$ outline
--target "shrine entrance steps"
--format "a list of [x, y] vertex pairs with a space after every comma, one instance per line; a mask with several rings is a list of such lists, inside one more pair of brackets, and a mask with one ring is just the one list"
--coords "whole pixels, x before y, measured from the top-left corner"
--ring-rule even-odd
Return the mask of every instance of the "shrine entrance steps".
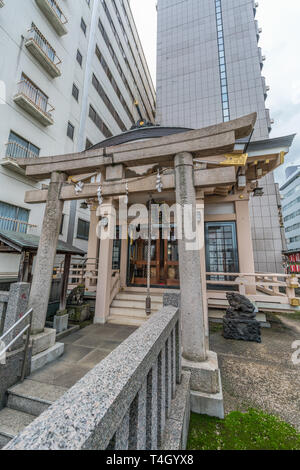
[[[108, 319], [108, 323], [122, 325], [141, 326], [148, 318], [145, 312], [145, 308], [147, 292], [143, 289], [132, 290], [132, 288], [124, 291], [122, 291], [117, 294], [111, 305]], [[163, 293], [152, 291], [151, 294], [152, 310], [152, 314], [156, 313], [162, 309], [163, 305]]]

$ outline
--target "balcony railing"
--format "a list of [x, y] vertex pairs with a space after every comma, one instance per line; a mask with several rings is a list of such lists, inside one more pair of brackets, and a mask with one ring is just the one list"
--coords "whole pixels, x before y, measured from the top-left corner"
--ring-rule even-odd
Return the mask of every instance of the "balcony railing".
[[4, 7], [4, 4], [5, 6], [4, 0], [0, 0], [0, 8]]
[[33, 229], [37, 228], [37, 226], [24, 221], [11, 218], [2, 216], [0, 216], [0, 228], [1, 230], [17, 232], [18, 233], [27, 233], [28, 228]]
[[43, 35], [35, 25], [33, 25], [29, 31], [30, 35], [25, 44], [28, 49], [48, 72], [54, 79], [62, 74], [57, 66], [62, 63], [61, 62], [54, 49]]
[[36, 2], [39, 7], [43, 12], [58, 34], [61, 36], [67, 33], [66, 24], [68, 21], [58, 4], [55, 0], [36, 0]]
[[6, 144], [6, 157], [9, 158], [38, 158], [38, 155], [27, 148], [23, 146], [16, 142], [11, 141]]
[[13, 100], [33, 116], [41, 121], [44, 126], [51, 125], [54, 123], [51, 112], [55, 109], [53, 106], [49, 104], [48, 99], [35, 85], [24, 77], [18, 84], [18, 91]]

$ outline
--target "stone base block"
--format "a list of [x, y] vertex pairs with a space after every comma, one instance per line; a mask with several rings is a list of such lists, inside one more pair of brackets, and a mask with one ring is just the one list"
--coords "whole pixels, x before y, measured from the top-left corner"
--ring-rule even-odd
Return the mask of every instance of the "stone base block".
[[68, 323], [69, 315], [67, 314], [63, 315], [58, 315], [54, 316], [53, 328], [56, 330], [57, 334], [66, 331], [68, 328]]
[[90, 305], [88, 304], [82, 304], [84, 305], [76, 306], [70, 305], [67, 307], [69, 316], [69, 320], [72, 322], [78, 323], [83, 322], [90, 319]]
[[250, 341], [254, 342], [261, 343], [261, 330], [260, 323], [256, 320], [238, 319], [223, 317], [223, 335], [225, 339], [232, 339], [237, 340]]
[[56, 331], [55, 329], [45, 328], [43, 333], [31, 336], [32, 352], [32, 356], [38, 355], [39, 354], [44, 351], [45, 351], [53, 346], [54, 346], [56, 338]]
[[224, 406], [222, 389], [221, 384], [221, 376], [220, 378], [220, 387], [221, 391], [216, 394], [209, 394], [195, 391], [191, 391], [191, 411], [194, 413], [216, 417], [224, 420]]
[[218, 361], [217, 354], [212, 351], [208, 351], [208, 357], [206, 361], [200, 362], [195, 362], [189, 361], [182, 357], [182, 364], [183, 370], [191, 371], [191, 390], [196, 391], [212, 394], [218, 393], [221, 391], [220, 386], [219, 374]]
[[45, 366], [45, 365], [54, 361], [60, 357], [64, 352], [64, 343], [55, 343], [52, 347], [32, 357], [31, 364], [31, 372], [33, 372], [40, 369]]

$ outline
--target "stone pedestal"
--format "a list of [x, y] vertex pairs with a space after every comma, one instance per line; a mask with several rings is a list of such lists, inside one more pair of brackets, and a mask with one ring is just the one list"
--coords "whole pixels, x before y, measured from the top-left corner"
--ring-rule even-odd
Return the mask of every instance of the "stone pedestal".
[[261, 330], [260, 323], [256, 320], [238, 319], [228, 318], [224, 317], [223, 322], [223, 335], [225, 339], [241, 340], [246, 341], [261, 343]]
[[53, 324], [53, 328], [55, 329], [57, 334], [67, 330], [68, 328], [68, 324], [69, 316], [67, 312], [68, 311], [65, 311], [66, 313], [62, 315], [55, 315]]
[[88, 304], [84, 304], [82, 305], [73, 305], [75, 306], [70, 305], [67, 307], [68, 311], [68, 315], [69, 319], [71, 322], [80, 323], [90, 319], [90, 305]]
[[223, 395], [222, 390], [221, 377], [216, 353], [212, 351], [207, 351], [207, 361], [197, 362], [188, 361], [183, 358], [182, 363], [183, 370], [191, 372], [191, 380], [190, 384], [191, 392], [191, 411], [195, 413], [218, 417], [223, 420], [224, 414]]
[[35, 335], [31, 336], [30, 341], [32, 349], [31, 368], [31, 372], [38, 370], [46, 365], [51, 362], [59, 358], [63, 354], [64, 350], [64, 343], [56, 343], [56, 329], [45, 328], [43, 332]]
[[55, 329], [45, 328], [43, 333], [38, 334], [31, 337], [32, 352], [32, 356], [34, 356], [54, 346], [56, 337], [56, 331]]

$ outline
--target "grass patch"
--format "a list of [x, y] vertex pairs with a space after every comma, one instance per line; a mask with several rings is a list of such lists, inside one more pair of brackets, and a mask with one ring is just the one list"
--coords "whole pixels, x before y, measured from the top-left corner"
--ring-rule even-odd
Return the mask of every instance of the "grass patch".
[[249, 409], [247, 413], [236, 411], [228, 414], [224, 420], [207, 416], [192, 414], [191, 417], [190, 429], [187, 447], [188, 450], [300, 450], [300, 434], [289, 424], [272, 415], [267, 414], [261, 411], [253, 409]]
[[218, 332], [223, 330], [223, 325], [222, 323], [210, 322], [209, 323], [209, 329], [210, 333], [213, 333]]

